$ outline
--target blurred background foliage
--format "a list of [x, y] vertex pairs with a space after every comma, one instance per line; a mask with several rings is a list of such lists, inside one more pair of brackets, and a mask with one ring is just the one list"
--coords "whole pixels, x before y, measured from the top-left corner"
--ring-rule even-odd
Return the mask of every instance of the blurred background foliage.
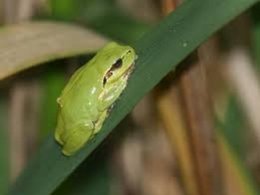
[[[260, 45], [260, 7], [257, 3], [253, 8], [242, 14], [219, 31], [180, 64], [181, 68], [170, 74], [148, 94], [120, 124], [116, 129], [66, 180], [53, 194], [122, 195], [166, 195], [170, 194], [181, 195], [205, 195], [218, 194], [255, 195], [260, 194], [260, 155], [259, 151], [260, 123], [260, 90], [259, 83]], [[28, 70], [1, 81], [0, 114], [0, 194], [5, 194], [27, 164], [47, 135], [55, 130], [57, 109], [56, 100], [70, 75], [81, 65], [93, 56], [93, 52], [88, 54], [54, 61]], [[29, 20], [46, 20], [68, 22], [80, 25], [106, 38], [128, 44], [132, 44], [171, 11], [175, 10], [183, 2], [179, 0], [22, 0], [0, 0], [1, 17], [0, 19], [2, 26], [19, 23]]]

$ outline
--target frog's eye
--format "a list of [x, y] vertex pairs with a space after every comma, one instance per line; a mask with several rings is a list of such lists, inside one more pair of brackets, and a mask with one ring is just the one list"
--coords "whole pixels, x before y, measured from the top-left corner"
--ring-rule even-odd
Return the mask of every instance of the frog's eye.
[[113, 75], [113, 71], [114, 71], [122, 67], [123, 63], [122, 59], [120, 57], [112, 66], [107, 72], [103, 80], [103, 85], [105, 85], [108, 79]]
[[123, 62], [121, 58], [120, 58], [111, 66], [113, 67], [109, 70], [114, 70], [120, 68], [122, 66]]

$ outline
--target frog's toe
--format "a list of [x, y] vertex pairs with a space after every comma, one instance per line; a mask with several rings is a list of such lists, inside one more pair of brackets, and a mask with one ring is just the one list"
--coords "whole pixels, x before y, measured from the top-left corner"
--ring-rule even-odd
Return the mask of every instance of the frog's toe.
[[70, 156], [74, 154], [76, 152], [74, 151], [70, 151], [65, 148], [64, 149], [63, 147], [62, 152], [65, 156]]
[[67, 156], [70, 156], [77, 152], [77, 151], [83, 147], [84, 143], [82, 142], [83, 143], [78, 143], [78, 141], [75, 141], [71, 139], [67, 140], [64, 144], [62, 149], [62, 153]]
[[57, 131], [55, 131], [55, 135], [54, 136], [56, 141], [61, 145], [65, 144], [64, 143], [64, 142], [61, 137], [60, 133]]

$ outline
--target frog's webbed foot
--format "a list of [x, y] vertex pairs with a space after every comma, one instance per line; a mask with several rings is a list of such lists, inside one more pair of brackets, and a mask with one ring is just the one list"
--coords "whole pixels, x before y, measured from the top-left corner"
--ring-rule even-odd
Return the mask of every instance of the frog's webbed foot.
[[63, 144], [62, 144], [63, 146], [62, 151], [64, 155], [69, 156], [73, 154], [83, 147], [88, 140], [90, 140], [94, 132], [94, 126], [92, 122], [90, 120], [87, 124], [86, 121], [84, 125], [80, 125], [76, 128], [70, 131], [66, 130], [68, 131], [65, 132], [60, 136], [62, 140]]
[[72, 155], [82, 148], [92, 137], [94, 130], [77, 130], [74, 134], [67, 139], [64, 144], [62, 149], [62, 153], [67, 156], [71, 156]]

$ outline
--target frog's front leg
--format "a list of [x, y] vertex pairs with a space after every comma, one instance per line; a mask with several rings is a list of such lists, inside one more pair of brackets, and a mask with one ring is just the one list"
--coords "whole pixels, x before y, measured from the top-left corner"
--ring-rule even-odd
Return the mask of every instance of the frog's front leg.
[[83, 124], [84, 125], [79, 125], [74, 129], [73, 130], [68, 132], [62, 136], [63, 144], [63, 146], [62, 151], [64, 155], [69, 156], [73, 154], [77, 151], [84, 146], [85, 143], [93, 137], [94, 131], [94, 125], [92, 121], [88, 121]]
[[99, 118], [95, 124], [95, 126], [94, 135], [98, 133], [102, 127], [103, 124], [106, 118], [107, 118], [108, 112], [107, 110], [106, 110], [102, 112]]
[[57, 124], [55, 132], [55, 140], [61, 145], [65, 144], [64, 143], [61, 137], [62, 137], [64, 130], [64, 122], [61, 116], [62, 115], [59, 115], [57, 120]]

